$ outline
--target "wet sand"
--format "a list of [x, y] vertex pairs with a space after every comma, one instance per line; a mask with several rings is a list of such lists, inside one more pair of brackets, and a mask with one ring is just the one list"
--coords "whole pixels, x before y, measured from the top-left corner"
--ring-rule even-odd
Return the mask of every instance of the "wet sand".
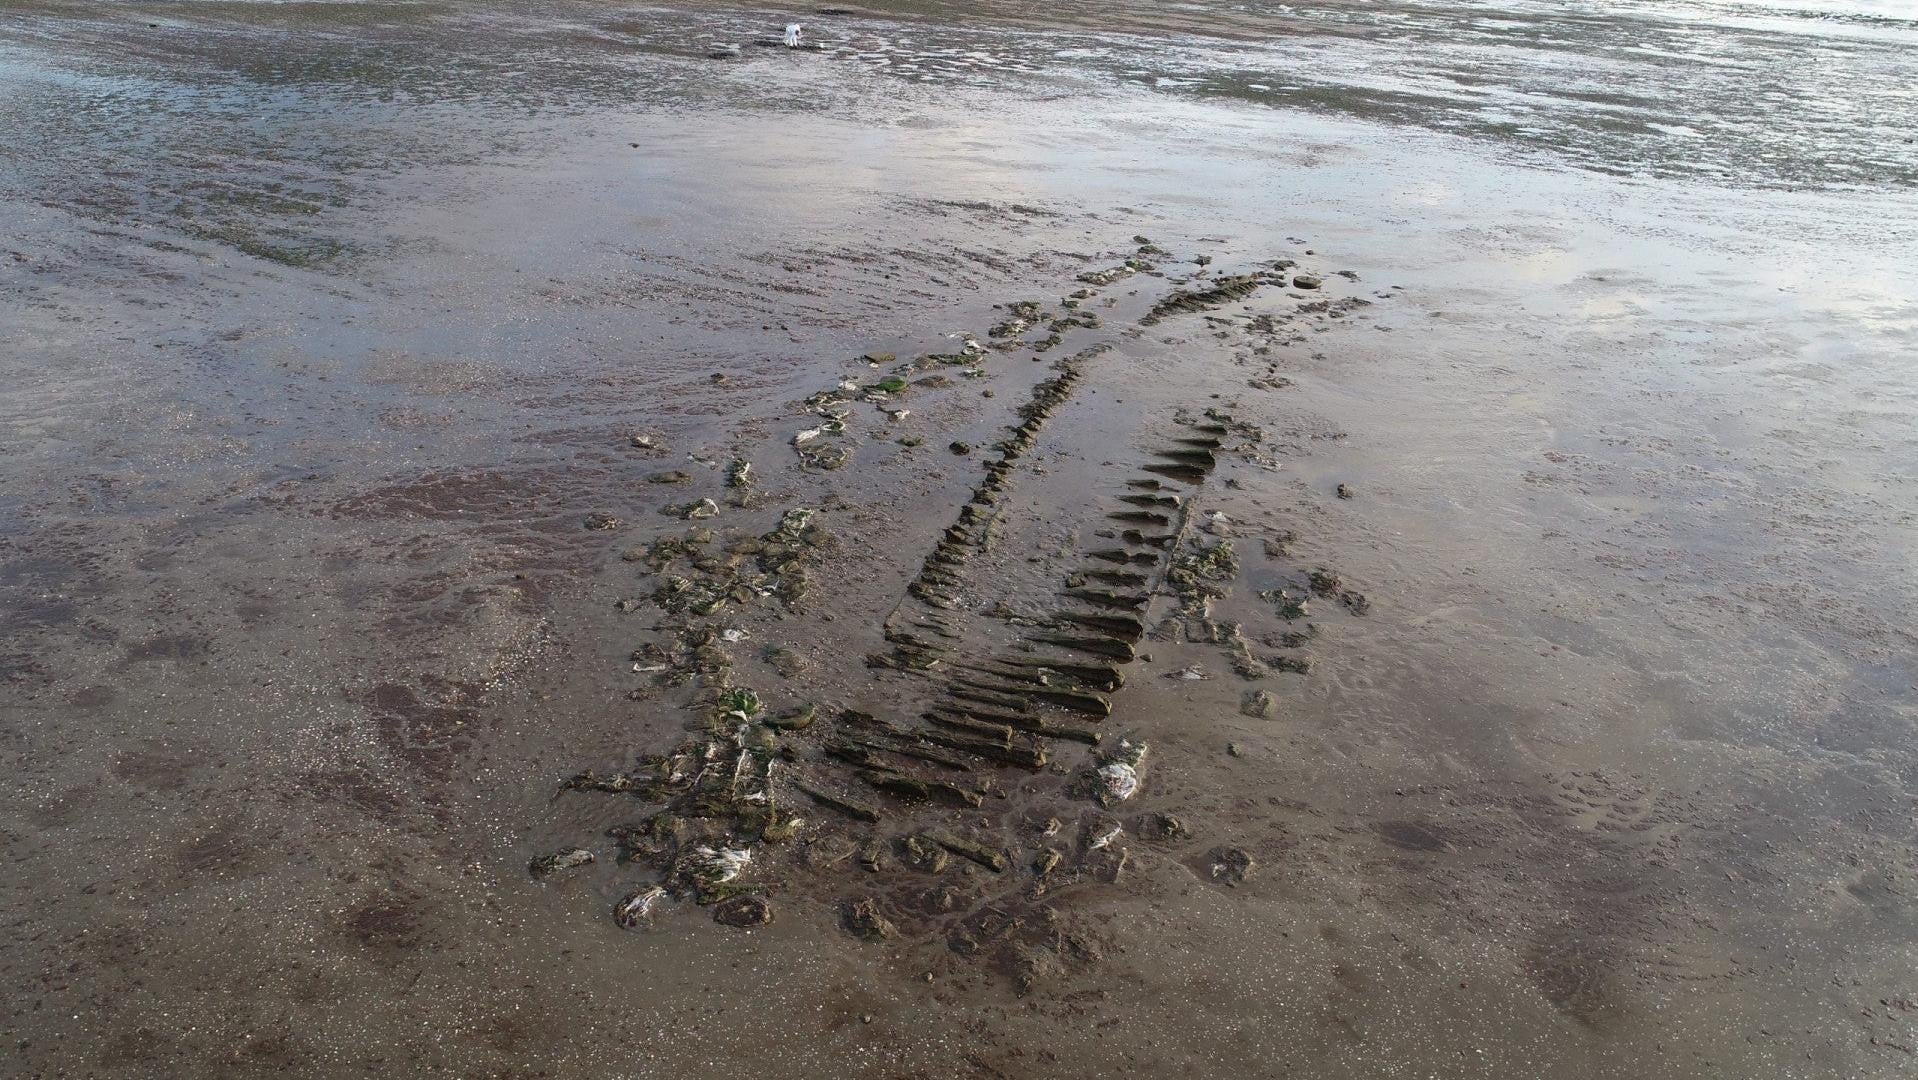
[[[1013, 4], [915, 5], [829, 16], [745, 8], [40, 2], [0, 23], [0, 656], [7, 1072], [23, 1075], [896, 1076], [1895, 1076], [1918, 1051], [1914, 806], [1918, 277], [1910, 22], [1743, 7], [1116, 6], [1098, 21]], [[805, 20], [819, 52], [755, 47], [790, 17]], [[752, 854], [735, 878], [703, 869], [701, 848]], [[536, 876], [532, 861], [577, 847], [596, 861]]]

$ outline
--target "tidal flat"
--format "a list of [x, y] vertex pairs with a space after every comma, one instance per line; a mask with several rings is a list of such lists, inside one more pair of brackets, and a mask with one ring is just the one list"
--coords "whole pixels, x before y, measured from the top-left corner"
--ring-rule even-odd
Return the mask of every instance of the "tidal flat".
[[0, 828], [1, 1073], [24, 1076], [1107, 1077], [1892, 1077], [1918, 1058], [1918, 19], [1893, 0], [1224, 2], [885, 1], [851, 8], [378, 0], [24, 0], [0, 12]]

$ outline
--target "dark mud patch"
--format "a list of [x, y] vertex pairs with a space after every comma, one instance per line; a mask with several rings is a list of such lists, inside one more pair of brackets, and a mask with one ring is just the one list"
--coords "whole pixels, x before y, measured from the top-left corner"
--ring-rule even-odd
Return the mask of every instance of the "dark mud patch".
[[44, 688], [53, 682], [52, 674], [36, 656], [22, 652], [0, 652], [0, 684], [20, 688]]
[[71, 625], [80, 617], [81, 597], [95, 592], [107, 560], [93, 547], [98, 538], [71, 528], [51, 528], [26, 532], [23, 526], [14, 526], [24, 531], [11, 536], [0, 535], [0, 551], [21, 548], [21, 554], [0, 564], [0, 640]]
[[333, 501], [288, 494], [282, 501], [338, 521], [363, 523], [324, 556], [329, 588], [349, 607], [387, 615], [382, 629], [395, 636], [466, 631], [499, 618], [521, 619], [543, 610], [559, 590], [600, 564], [607, 554], [594, 528], [582, 528], [583, 521], [628, 522], [657, 507], [629, 481], [617, 491], [601, 491], [595, 469], [433, 472]]
[[1620, 1014], [1622, 1008], [1615, 988], [1626, 957], [1616, 943], [1586, 927], [1569, 922], [1536, 933], [1524, 952], [1529, 975], [1549, 1002], [1560, 1011], [1585, 1025], [1595, 1026]]
[[[1664, 825], [1681, 819], [1674, 806], [1689, 805], [1675, 796], [1660, 796], [1625, 776], [1588, 772], [1564, 777], [1547, 774], [1538, 790], [1504, 795], [1449, 789], [1444, 823], [1418, 816], [1373, 823], [1366, 829], [1390, 847], [1422, 857], [1393, 859], [1378, 868], [1399, 879], [1401, 902], [1416, 910], [1430, 906], [1436, 897], [1449, 918], [1491, 933], [1519, 935], [1524, 970], [1546, 1003], [1583, 1026], [1598, 1026], [1621, 1018], [1630, 1003], [1662, 984], [1690, 984], [1724, 977], [1724, 970], [1702, 955], [1675, 954], [1668, 943], [1696, 918], [1693, 901], [1676, 885], [1675, 844]], [[1710, 830], [1710, 818], [1698, 813], [1684, 818], [1693, 829]]]
[[70, 825], [81, 818], [92, 802], [98, 788], [95, 784], [82, 784], [69, 787], [43, 800], [29, 812], [28, 819], [32, 824], [44, 828], [60, 828]]
[[301, 797], [324, 805], [345, 807], [378, 820], [389, 821], [397, 817], [407, 804], [405, 797], [395, 788], [359, 771], [343, 769], [308, 773], [301, 782], [284, 791], [285, 795]]
[[566, 1023], [564, 1016], [552, 1010], [532, 1008], [515, 1008], [510, 1011], [498, 1011], [484, 1017], [473, 1026], [472, 1037], [487, 1047], [501, 1054], [518, 1055], [545, 1045], [552, 1039], [554, 1032], [565, 1027]]
[[204, 635], [181, 633], [163, 633], [129, 645], [124, 652], [125, 660], [130, 663], [165, 661], [183, 664], [205, 663], [212, 655], [215, 647], [212, 639]]
[[68, 695], [68, 703], [76, 708], [92, 710], [104, 708], [111, 705], [118, 700], [118, 693], [112, 687], [103, 685], [92, 685], [79, 688]]
[[428, 472], [416, 478], [386, 485], [336, 502], [330, 510], [334, 516], [368, 521], [397, 520], [453, 522], [524, 523], [557, 517], [571, 505], [552, 484], [525, 474], [481, 470], [457, 472]]
[[1440, 825], [1424, 822], [1403, 820], [1376, 823], [1372, 827], [1373, 832], [1388, 844], [1403, 850], [1419, 852], [1447, 852], [1455, 850], [1455, 831]]
[[23, 589], [13, 589], [4, 609], [0, 609], [0, 638], [43, 631], [72, 624], [79, 616], [80, 604], [68, 596], [53, 594], [32, 594]]
[[149, 1027], [141, 1026], [116, 1032], [105, 1041], [100, 1050], [99, 1063], [105, 1067], [114, 1069], [156, 1065], [173, 1051], [175, 1045], [172, 1040]]
[[395, 683], [383, 683], [351, 696], [367, 709], [380, 743], [394, 761], [429, 779], [448, 778], [464, 754], [470, 750], [479, 718], [479, 688], [436, 679], [430, 686], [417, 688]]
[[234, 874], [246, 870], [252, 858], [256, 842], [254, 835], [243, 821], [229, 818], [214, 823], [178, 847], [175, 859], [188, 880], [210, 874]]
[[193, 763], [187, 757], [162, 751], [142, 750], [126, 752], [116, 756], [111, 769], [112, 775], [116, 778], [149, 790], [160, 791], [177, 791], [186, 787], [192, 773]]
[[272, 599], [262, 595], [250, 595], [233, 604], [233, 613], [242, 623], [251, 624], [264, 623], [283, 611], [283, 607]]
[[249, 1037], [236, 1048], [235, 1056], [245, 1068], [268, 1069], [277, 1072], [292, 1072], [314, 1061], [314, 1046], [286, 1031]]
[[337, 925], [339, 932], [366, 950], [388, 960], [421, 947], [425, 940], [424, 898], [422, 894], [398, 889], [369, 894], [340, 914]]

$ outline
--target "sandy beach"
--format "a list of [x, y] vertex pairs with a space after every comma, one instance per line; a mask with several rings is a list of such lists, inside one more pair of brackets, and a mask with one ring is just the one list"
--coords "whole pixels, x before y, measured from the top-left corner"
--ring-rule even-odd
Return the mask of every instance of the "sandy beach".
[[848, 6], [33, 0], [0, 11], [0, 827], [1, 1074], [31, 1077], [1895, 1077], [1918, 1068], [1918, 16], [1894, 2], [1119, 3], [1061, 9], [1014, 0]]

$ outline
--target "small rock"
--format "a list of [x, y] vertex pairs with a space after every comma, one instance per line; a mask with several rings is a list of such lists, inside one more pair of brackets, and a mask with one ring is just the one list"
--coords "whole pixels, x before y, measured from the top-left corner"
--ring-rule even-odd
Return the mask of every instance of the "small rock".
[[804, 660], [796, 653], [783, 647], [774, 646], [766, 648], [762, 657], [769, 666], [783, 678], [791, 679], [803, 673], [806, 667]]
[[604, 513], [593, 513], [587, 515], [583, 523], [585, 528], [589, 530], [610, 530], [615, 529], [621, 524], [620, 519], [612, 515]]
[[615, 907], [615, 920], [622, 928], [631, 929], [649, 924], [657, 907], [668, 896], [663, 888], [657, 885], [642, 887], [626, 895]]
[[1226, 751], [1228, 755], [1236, 758], [1245, 756], [1246, 751], [1242, 745], [1236, 742], [1232, 742], [1227, 745]]
[[883, 914], [874, 900], [868, 896], [847, 903], [842, 915], [843, 924], [848, 931], [865, 940], [880, 940], [896, 936], [898, 930]]
[[1289, 631], [1265, 634], [1261, 639], [1265, 644], [1276, 648], [1297, 649], [1310, 643], [1317, 634], [1317, 628], [1309, 625], [1305, 631]]
[[1247, 691], [1243, 697], [1240, 712], [1246, 716], [1258, 719], [1269, 719], [1276, 713], [1277, 703], [1272, 694], [1264, 689]]
[[659, 450], [664, 448], [664, 441], [658, 435], [647, 433], [641, 433], [631, 436], [631, 445], [636, 448], [647, 450]]
[[1182, 820], [1171, 814], [1160, 812], [1152, 812], [1143, 815], [1135, 822], [1134, 833], [1147, 842], [1165, 842], [1178, 839], [1188, 834], [1189, 830]]
[[1307, 274], [1294, 275], [1292, 282], [1294, 287], [1307, 290], [1315, 290], [1320, 288], [1322, 284], [1322, 279], [1316, 276]]
[[1341, 483], [1336, 486], [1336, 494], [1338, 498], [1348, 500], [1355, 497], [1355, 491], [1347, 484]]
[[674, 470], [651, 473], [645, 478], [648, 483], [657, 484], [680, 484], [692, 481], [692, 476], [684, 471]]
[[965, 455], [970, 454], [973, 448], [970, 443], [963, 441], [955, 441], [950, 444], [950, 451], [957, 455]]
[[950, 863], [950, 857], [947, 851], [932, 840], [915, 834], [906, 837], [902, 844], [905, 853], [904, 860], [908, 866], [925, 873], [938, 874], [944, 871]]
[[764, 926], [774, 920], [774, 910], [768, 901], [758, 896], [750, 895], [737, 895], [714, 905], [714, 920], [723, 925], [740, 928]]
[[1252, 857], [1241, 848], [1233, 847], [1216, 848], [1208, 857], [1209, 873], [1213, 880], [1231, 886], [1236, 886], [1246, 881], [1255, 863]]
[[544, 878], [557, 872], [591, 864], [596, 861], [596, 856], [590, 851], [578, 848], [569, 848], [533, 859], [529, 865], [530, 872], [536, 878]]

